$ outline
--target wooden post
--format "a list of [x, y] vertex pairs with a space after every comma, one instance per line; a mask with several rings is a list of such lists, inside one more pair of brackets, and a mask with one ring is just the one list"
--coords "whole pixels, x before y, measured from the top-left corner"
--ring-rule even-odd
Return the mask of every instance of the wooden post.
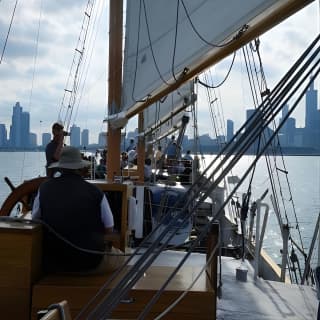
[[140, 134], [143, 130], [143, 123], [144, 121], [143, 112], [140, 112], [138, 118], [138, 134], [139, 132], [137, 151], [137, 169], [139, 178], [138, 182], [142, 184], [144, 183], [144, 172], [145, 154], [145, 142], [144, 137], [140, 137]]
[[[122, 28], [123, 20], [122, 16], [123, 10], [123, 2], [118, 0], [110, 0], [109, 37], [109, 71], [108, 94], [108, 104], [109, 114], [113, 114], [119, 112], [120, 108], [121, 100], [122, 66]], [[114, 179], [114, 175], [120, 175], [120, 155], [121, 133], [121, 129], [112, 129], [109, 123], [108, 125], [107, 140], [107, 146], [108, 150], [107, 157], [107, 180], [111, 183]]]

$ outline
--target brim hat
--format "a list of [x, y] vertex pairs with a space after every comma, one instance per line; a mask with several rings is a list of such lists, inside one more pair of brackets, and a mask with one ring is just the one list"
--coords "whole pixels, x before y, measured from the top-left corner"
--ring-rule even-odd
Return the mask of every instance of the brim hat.
[[55, 168], [74, 169], [79, 169], [87, 167], [91, 165], [91, 162], [82, 159], [80, 151], [77, 148], [73, 147], [67, 146], [62, 149], [61, 155], [59, 161], [51, 164], [48, 168]]

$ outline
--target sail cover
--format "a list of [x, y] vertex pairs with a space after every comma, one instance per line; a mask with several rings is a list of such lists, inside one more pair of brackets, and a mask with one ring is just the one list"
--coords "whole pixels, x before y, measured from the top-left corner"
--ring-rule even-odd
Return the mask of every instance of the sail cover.
[[[131, 0], [127, 2], [126, 15], [126, 28], [123, 79], [122, 111], [126, 111], [174, 83], [183, 73], [195, 70], [225, 46], [229, 44], [243, 32], [257, 29], [256, 34], [271, 27], [311, 1], [305, 0], [210, 0], [163, 0], [159, 1], [151, 0]], [[257, 26], [262, 20], [266, 25], [260, 30]]]

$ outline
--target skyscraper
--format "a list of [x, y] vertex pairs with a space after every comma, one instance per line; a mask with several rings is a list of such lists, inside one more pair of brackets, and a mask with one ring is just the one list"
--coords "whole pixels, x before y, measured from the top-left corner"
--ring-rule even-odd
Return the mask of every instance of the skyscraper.
[[42, 136], [42, 147], [46, 147], [46, 145], [50, 142], [51, 138], [51, 134], [49, 133], [43, 133]]
[[81, 146], [80, 141], [80, 127], [79, 127], [74, 124], [73, 125], [70, 130], [70, 145], [75, 147], [79, 147]]
[[84, 129], [81, 133], [81, 145], [83, 148], [87, 148], [89, 144], [89, 131], [88, 129]]
[[27, 148], [30, 147], [30, 114], [27, 112], [22, 112], [21, 115], [21, 143], [23, 148]]
[[7, 131], [5, 125], [6, 124], [0, 124], [0, 147], [5, 147], [7, 144]]
[[99, 147], [104, 147], [102, 148], [106, 147], [107, 143], [107, 136], [106, 132], [100, 132], [99, 135], [98, 139], [98, 143]]
[[320, 118], [318, 109], [317, 94], [317, 90], [314, 89], [314, 82], [312, 82], [306, 93], [306, 101], [305, 124], [305, 128], [303, 138], [303, 142], [304, 146], [309, 147], [319, 147], [319, 139], [315, 139], [315, 137], [318, 137], [320, 133]]
[[227, 142], [229, 142], [232, 138], [234, 134], [234, 122], [231, 120], [227, 120]]
[[314, 130], [316, 128], [317, 112], [317, 90], [314, 89], [314, 82], [312, 82], [306, 93], [306, 102], [305, 123], [305, 127], [308, 131], [308, 129]]
[[16, 102], [15, 106], [13, 108], [12, 120], [12, 124], [10, 128], [10, 134], [9, 143], [11, 147], [18, 148], [26, 148], [30, 147], [30, 114], [27, 112], [23, 112], [23, 108], [21, 107], [19, 102]]
[[21, 121], [22, 107], [21, 107], [19, 102], [16, 102], [15, 106], [13, 107], [12, 122], [12, 123], [10, 127], [10, 136], [9, 140], [10, 146], [16, 148], [20, 148], [22, 147], [21, 134]]
[[37, 146], [37, 135], [34, 133], [30, 133], [29, 140], [29, 147], [34, 148]]

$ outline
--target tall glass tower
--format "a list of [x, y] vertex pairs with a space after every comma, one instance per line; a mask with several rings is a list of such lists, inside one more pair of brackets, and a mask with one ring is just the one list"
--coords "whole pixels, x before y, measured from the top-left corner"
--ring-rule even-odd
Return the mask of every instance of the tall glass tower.
[[317, 90], [314, 89], [314, 82], [312, 82], [305, 95], [306, 99], [305, 120], [305, 128], [303, 138], [303, 142], [304, 146], [313, 148], [315, 147], [319, 149], [320, 145], [318, 137], [320, 133], [320, 112], [318, 111]]
[[23, 112], [23, 108], [21, 106], [19, 102], [16, 102], [15, 106], [13, 107], [12, 122], [10, 129], [10, 134], [9, 143], [11, 147], [18, 148], [27, 148], [31, 145], [29, 144], [30, 130], [30, 114], [27, 112]]
[[79, 127], [74, 124], [71, 128], [70, 131], [70, 145], [75, 147], [79, 147], [81, 146], [80, 141], [80, 127]]

